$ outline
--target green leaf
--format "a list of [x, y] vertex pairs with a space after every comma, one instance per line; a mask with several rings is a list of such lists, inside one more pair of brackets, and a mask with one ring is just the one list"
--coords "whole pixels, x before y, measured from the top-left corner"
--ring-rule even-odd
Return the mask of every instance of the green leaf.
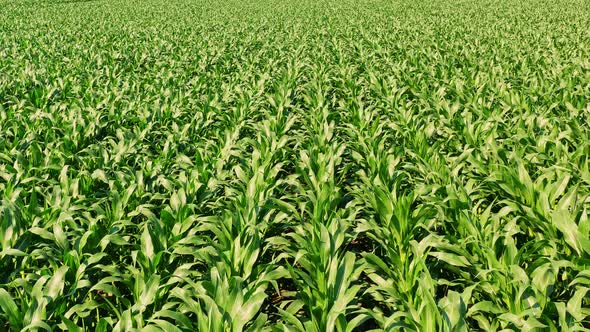
[[446, 297], [441, 300], [439, 305], [444, 311], [446, 317], [448, 321], [448, 327], [452, 330], [457, 330], [463, 326], [466, 313], [467, 309], [465, 304], [460, 294], [454, 291], [449, 291]]
[[67, 318], [63, 317], [62, 316], [62, 321], [66, 326], [68, 331], [72, 331], [76, 332], [81, 331], [83, 330], [79, 327], [73, 322]]
[[154, 248], [151, 235], [147, 223], [144, 227], [141, 237], [141, 249], [142, 251], [149, 260], [152, 261], [154, 257]]
[[589, 314], [584, 313], [582, 308], [582, 301], [587, 298], [587, 295], [590, 290], [590, 288], [584, 287], [577, 287], [575, 293], [570, 299], [567, 304], [567, 312], [574, 317], [576, 321], [580, 322], [586, 318]]
[[54, 301], [57, 297], [57, 296], [61, 294], [65, 286], [65, 282], [64, 277], [69, 268], [66, 266], [61, 266], [54, 274], [48, 282], [46, 286], [45, 295], [49, 297]]
[[451, 265], [459, 267], [467, 267], [471, 265], [467, 259], [463, 256], [460, 256], [455, 254], [444, 252], [429, 252], [429, 256], [430, 255], [434, 257]]
[[2, 310], [8, 317], [10, 324], [16, 329], [22, 327], [22, 317], [16, 304], [9, 293], [4, 289], [0, 287], [0, 307]]
[[138, 299], [138, 303], [141, 313], [149, 305], [153, 303], [160, 285], [160, 275], [152, 275], [146, 284], [140, 295]]

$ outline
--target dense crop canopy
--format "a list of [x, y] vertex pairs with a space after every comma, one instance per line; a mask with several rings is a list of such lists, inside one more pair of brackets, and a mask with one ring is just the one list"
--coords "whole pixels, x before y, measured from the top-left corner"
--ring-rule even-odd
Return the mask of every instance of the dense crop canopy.
[[523, 330], [577, 331], [590, 328], [590, 5], [589, 1], [443, 0], [319, 0], [230, 0], [64, 1], [0, 0], [0, 330], [177, 331], [332, 331], [399, 330], [410, 331]]

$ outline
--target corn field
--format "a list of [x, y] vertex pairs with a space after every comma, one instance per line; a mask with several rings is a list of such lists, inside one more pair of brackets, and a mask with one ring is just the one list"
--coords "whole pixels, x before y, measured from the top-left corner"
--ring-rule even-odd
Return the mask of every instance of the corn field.
[[127, 0], [64, 1], [0, 0], [0, 331], [317, 331], [589, 331], [590, 325], [590, 2], [586, 0], [338, 0], [191, 0]]

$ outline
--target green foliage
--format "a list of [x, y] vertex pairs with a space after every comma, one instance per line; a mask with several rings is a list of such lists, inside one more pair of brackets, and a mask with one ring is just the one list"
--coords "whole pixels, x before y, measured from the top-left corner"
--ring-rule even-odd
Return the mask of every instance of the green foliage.
[[310, 0], [198, 1], [176, 0], [102, 1], [0, 1], [0, 330], [131, 331], [331, 331], [402, 330], [415, 331], [522, 330], [577, 331], [590, 329], [590, 7], [588, 1], [463, 0], [459, 1]]

